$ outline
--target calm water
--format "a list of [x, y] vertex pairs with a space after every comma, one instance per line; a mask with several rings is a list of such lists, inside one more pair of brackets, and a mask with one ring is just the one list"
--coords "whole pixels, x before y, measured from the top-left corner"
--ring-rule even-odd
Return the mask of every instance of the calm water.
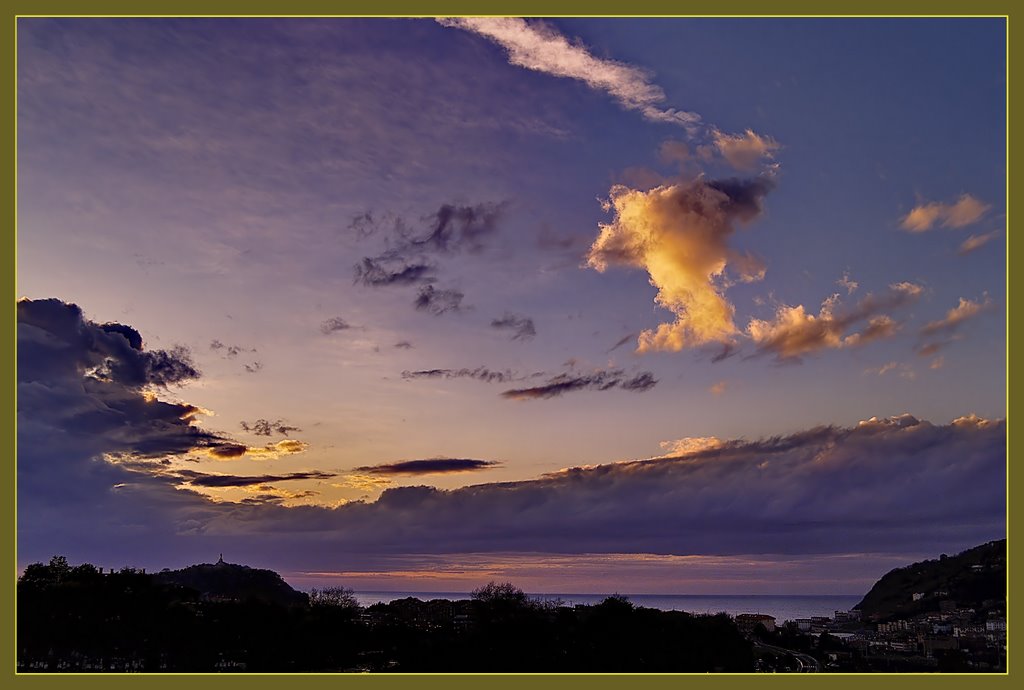
[[[847, 611], [860, 601], [862, 595], [792, 595], [788, 596], [770, 595], [642, 595], [626, 595], [634, 605], [663, 610], [676, 610], [702, 614], [724, 612], [734, 615], [745, 613], [760, 613], [774, 616], [779, 622], [814, 616], [832, 616], [836, 610]], [[360, 605], [365, 607], [380, 602], [386, 603], [408, 597], [414, 597], [422, 600], [439, 599], [469, 599], [469, 594], [445, 592], [355, 592]], [[560, 600], [566, 605], [599, 603], [608, 595], [590, 594], [528, 594], [531, 598], [545, 600]]]

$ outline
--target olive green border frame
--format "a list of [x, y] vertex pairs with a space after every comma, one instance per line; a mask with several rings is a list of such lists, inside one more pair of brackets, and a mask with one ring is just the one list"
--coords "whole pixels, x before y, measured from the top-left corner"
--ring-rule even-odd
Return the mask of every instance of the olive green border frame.
[[[276, 0], [153, 0], [146, 2], [119, 0], [2, 0], [0, 15], [0, 172], [2, 179], [0, 186], [0, 274], [11, 289], [7, 300], [0, 301], [0, 388], [3, 490], [0, 496], [0, 558], [9, 578], [0, 588], [0, 684], [39, 687], [73, 684], [77, 687], [123, 687], [127, 684], [171, 688], [182, 684], [277, 687], [285, 684], [324, 687], [350, 683], [362, 687], [472, 687], [505, 688], [525, 684], [549, 687], [621, 687], [635, 682], [646, 688], [668, 688], [692, 682], [717, 686], [804, 684], [856, 687], [866, 682], [900, 683], [904, 687], [955, 687], [972, 684], [1005, 686], [1024, 672], [1010, 640], [1016, 640], [1017, 624], [1022, 621], [1021, 599], [1010, 595], [1010, 584], [1021, 581], [1020, 556], [1012, 540], [1008, 542], [1008, 673], [995, 675], [952, 674], [804, 675], [609, 675], [593, 674], [549, 675], [535, 674], [353, 675], [283, 674], [216, 676], [199, 674], [137, 675], [32, 675], [16, 673], [14, 639], [16, 563], [16, 313], [16, 21], [18, 16], [154, 15], [159, 16], [243, 15], [384, 16], [510, 15], [527, 16], [826, 16], [839, 18], [855, 16], [1006, 17], [1007, 27], [1007, 277], [1006, 314], [1007, 321], [1006, 404], [1009, 419], [1009, 393], [1019, 375], [1009, 363], [1010, 341], [1019, 342], [1010, 319], [1010, 294], [1017, 287], [1010, 282], [1010, 201], [1013, 192], [1021, 192], [1021, 183], [1009, 173], [1014, 163], [1021, 163], [1022, 146], [1009, 130], [1010, 112], [1020, 112], [1021, 50], [1014, 50], [1010, 38], [1014, 3], [1009, 0], [978, 0], [974, 2], [890, 0], [815, 2], [808, 0], [778, 0], [770, 4], [753, 0], [732, 0], [724, 10], [717, 4], [658, 0], [642, 0], [624, 6], [607, 0], [568, 0], [493, 2], [402, 0], [383, 3], [368, 1]], [[1007, 536], [1020, 520], [1020, 511], [1013, 510], [1010, 497], [1020, 494], [1020, 481], [1010, 466], [1010, 437], [1007, 433]]]

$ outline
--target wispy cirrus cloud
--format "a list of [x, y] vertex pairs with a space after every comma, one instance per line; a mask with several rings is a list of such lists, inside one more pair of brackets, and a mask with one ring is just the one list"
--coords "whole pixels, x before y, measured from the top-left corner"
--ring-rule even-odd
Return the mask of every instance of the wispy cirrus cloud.
[[911, 232], [923, 232], [929, 230], [937, 224], [946, 227], [960, 228], [974, 223], [981, 219], [991, 207], [970, 194], [962, 194], [955, 203], [932, 202], [921, 204], [913, 208], [901, 221], [901, 227]]
[[695, 132], [701, 117], [695, 113], [663, 107], [666, 97], [662, 88], [653, 83], [648, 72], [638, 67], [617, 61], [595, 57], [580, 42], [571, 42], [550, 25], [541, 22], [512, 17], [497, 18], [471, 17], [462, 18], [446, 17], [435, 20], [441, 25], [464, 30], [481, 36], [504, 48], [507, 52], [510, 64], [554, 76], [578, 80], [594, 90], [611, 95], [623, 108], [639, 111], [647, 120], [681, 125]]

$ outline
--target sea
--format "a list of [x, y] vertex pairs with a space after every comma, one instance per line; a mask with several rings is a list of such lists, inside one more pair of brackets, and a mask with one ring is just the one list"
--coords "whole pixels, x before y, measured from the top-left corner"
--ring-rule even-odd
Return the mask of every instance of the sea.
[[[837, 611], [848, 611], [861, 600], [862, 595], [705, 595], [627, 594], [626, 596], [634, 605], [666, 611], [683, 611], [695, 614], [712, 614], [724, 612], [734, 616], [745, 613], [757, 613], [770, 615], [780, 622], [815, 616], [832, 616]], [[355, 595], [360, 605], [364, 607], [381, 602], [385, 603], [409, 597], [425, 600], [440, 599], [458, 600], [472, 598], [469, 593], [439, 592], [386, 592], [356, 591]], [[604, 600], [609, 594], [528, 594], [529, 599], [545, 601], [558, 601], [567, 606], [597, 604]]]

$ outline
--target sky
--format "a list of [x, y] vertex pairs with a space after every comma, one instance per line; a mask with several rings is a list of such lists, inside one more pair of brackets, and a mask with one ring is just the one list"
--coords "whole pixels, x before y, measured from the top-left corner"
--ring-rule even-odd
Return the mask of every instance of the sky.
[[888, 569], [1005, 536], [1006, 293], [1005, 24], [1000, 19], [20, 19], [18, 23], [18, 562], [23, 566], [58, 553], [102, 566], [175, 567], [224, 559], [277, 570], [296, 586], [340, 584], [364, 590], [463, 592], [498, 579], [538, 592], [729, 593], [862, 593]]

